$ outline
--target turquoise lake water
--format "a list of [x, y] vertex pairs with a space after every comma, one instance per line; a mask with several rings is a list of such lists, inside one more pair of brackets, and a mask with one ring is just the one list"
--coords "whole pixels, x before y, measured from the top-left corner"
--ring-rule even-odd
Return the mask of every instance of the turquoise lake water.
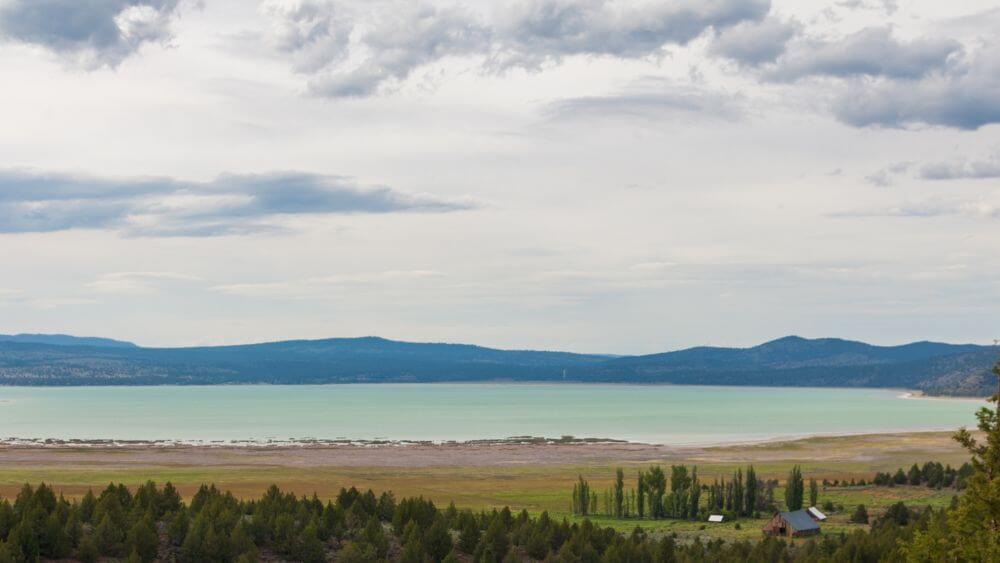
[[0, 387], [0, 438], [81, 440], [280, 441], [314, 439], [467, 441], [517, 436], [607, 438], [666, 444], [738, 442], [809, 435], [952, 429], [974, 425], [974, 411], [985, 403], [963, 400], [902, 399], [903, 391], [862, 389], [552, 384], [354, 384], [346, 385], [138, 387], [78, 387], [68, 388]]

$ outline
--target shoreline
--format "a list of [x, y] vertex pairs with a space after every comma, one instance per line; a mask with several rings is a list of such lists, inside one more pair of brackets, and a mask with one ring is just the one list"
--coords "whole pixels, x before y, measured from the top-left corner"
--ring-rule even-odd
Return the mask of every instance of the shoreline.
[[933, 395], [928, 395], [922, 391], [916, 390], [910, 391], [906, 389], [898, 398], [909, 400], [946, 400], [969, 402], [987, 402], [987, 398], [983, 397], [959, 396]]
[[[947, 432], [911, 432], [811, 438], [709, 446], [678, 445], [672, 446], [618, 442], [510, 442], [378, 444], [340, 444], [233, 446], [197, 446], [178, 444], [153, 446], [137, 444], [22, 444], [0, 445], [0, 486], [19, 487], [28, 475], [43, 475], [47, 481], [72, 483], [78, 475], [89, 475], [98, 484], [111, 475], [130, 475], [137, 479], [182, 480], [192, 486], [211, 480], [233, 479], [244, 487], [248, 478], [264, 488], [272, 481], [308, 483], [308, 488], [333, 486], [327, 479], [339, 475], [347, 480], [370, 480], [375, 474], [405, 482], [419, 475], [439, 474], [445, 483], [454, 471], [472, 471], [478, 480], [485, 474], [529, 479], [545, 474], [567, 479], [584, 469], [606, 477], [608, 467], [684, 463], [705, 467], [749, 463], [768, 465], [801, 463], [810, 464], [860, 464], [895, 471], [904, 460], [904, 465], [931, 459], [958, 464], [968, 456]], [[413, 472], [401, 477], [400, 469]]]
[[879, 431], [839, 432], [778, 435], [762, 438], [751, 438], [743, 440], [711, 440], [657, 443], [657, 442], [607, 438], [564, 436], [558, 438], [523, 436], [493, 439], [453, 440], [336, 439], [236, 440], [198, 440], [166, 439], [144, 440], [116, 439], [53, 439], [8, 437], [0, 439], [0, 449], [56, 449], [75, 448], [95, 450], [117, 450], [134, 448], [155, 449], [252, 450], [367, 449], [384, 449], [435, 448], [446, 449], [468, 447], [480, 448], [527, 447], [537, 448], [587, 446], [630, 446], [671, 450], [683, 450], [769, 446], [821, 439], [838, 439], [928, 435], [956, 432], [959, 428], [935, 427], [915, 430], [899, 429]]
[[626, 387], [680, 387], [770, 390], [775, 389], [841, 390], [860, 390], [894, 392], [904, 395], [911, 394], [918, 398], [932, 398], [966, 400], [986, 400], [983, 396], [927, 395], [924, 391], [895, 387], [879, 387], [835, 385], [827, 386], [805, 385], [751, 385], [700, 383], [650, 382], [638, 381], [560, 380], [535, 380], [493, 379], [491, 380], [415, 381], [336, 381], [309, 383], [231, 382], [209, 383], [140, 383], [136, 382], [106, 383], [55, 384], [45, 383], [10, 383], [5, 380], [0, 382], [0, 390], [7, 388], [40, 389], [70, 389], [159, 388], [273, 387], [330, 387], [353, 386], [558, 386], [566, 385]]

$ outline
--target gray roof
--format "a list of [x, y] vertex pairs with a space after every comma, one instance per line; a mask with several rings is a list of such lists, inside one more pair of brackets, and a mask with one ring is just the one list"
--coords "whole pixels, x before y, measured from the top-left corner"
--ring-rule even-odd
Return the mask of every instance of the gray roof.
[[800, 531], [819, 529], [819, 525], [813, 521], [806, 510], [800, 508], [800, 510], [789, 512], [780, 512], [780, 516], [793, 528]]

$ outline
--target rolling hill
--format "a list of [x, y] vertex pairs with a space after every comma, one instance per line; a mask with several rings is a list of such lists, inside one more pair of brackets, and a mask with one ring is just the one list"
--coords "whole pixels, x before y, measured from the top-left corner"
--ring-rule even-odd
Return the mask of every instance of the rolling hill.
[[144, 348], [110, 339], [34, 336], [30, 338], [0, 338], [0, 385], [75, 385], [268, 383], [273, 384], [370, 382], [523, 381], [561, 381], [730, 385], [871, 387], [919, 389], [931, 394], [985, 396], [992, 392], [996, 381], [988, 371], [999, 355], [996, 347], [920, 342], [898, 346], [878, 346], [847, 340], [786, 337], [749, 348], [699, 347], [659, 354], [623, 357], [528, 350], [504, 350], [461, 344], [399, 342], [376, 337], [289, 341], [233, 346], [182, 348]]

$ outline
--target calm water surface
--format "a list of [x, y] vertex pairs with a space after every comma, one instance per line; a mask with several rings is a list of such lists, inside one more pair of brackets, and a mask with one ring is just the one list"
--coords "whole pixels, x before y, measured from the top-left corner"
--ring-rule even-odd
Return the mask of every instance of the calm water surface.
[[36, 387], [0, 387], [0, 438], [214, 441], [329, 439], [466, 440], [523, 436], [611, 438], [665, 444], [734, 442], [807, 435], [950, 429], [974, 424], [973, 412], [983, 404], [976, 401], [902, 399], [900, 390], [551, 384], [352, 384], [342, 385], [40, 388]]

